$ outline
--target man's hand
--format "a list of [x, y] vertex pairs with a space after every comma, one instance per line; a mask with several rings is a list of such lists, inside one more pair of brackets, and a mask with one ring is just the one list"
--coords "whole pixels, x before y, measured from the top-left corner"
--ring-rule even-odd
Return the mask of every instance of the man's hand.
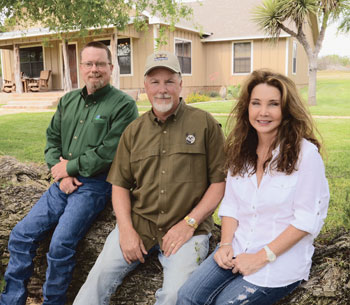
[[234, 266], [233, 259], [234, 253], [233, 249], [231, 245], [226, 245], [219, 248], [214, 255], [214, 259], [219, 266], [224, 269], [232, 269]]
[[71, 194], [72, 193], [80, 187], [83, 183], [79, 181], [76, 177], [66, 177], [62, 179], [59, 185], [59, 187], [61, 191], [67, 194]]
[[263, 250], [256, 253], [252, 254], [243, 253], [238, 255], [234, 260], [233, 258], [234, 269], [231, 271], [234, 273], [239, 272], [244, 276], [252, 274], [256, 272], [266, 265], [268, 262], [266, 255], [265, 250]]
[[163, 239], [162, 248], [163, 251], [165, 256], [167, 257], [171, 255], [176, 253], [181, 246], [185, 243], [193, 236], [195, 229], [190, 226], [183, 220], [179, 222], [171, 228], [169, 230], [162, 239]]
[[138, 234], [134, 229], [130, 229], [122, 230], [120, 228], [119, 232], [120, 245], [124, 258], [127, 262], [129, 265], [133, 262], [138, 260], [142, 263], [146, 262], [145, 261], [143, 255], [147, 255], [147, 252], [144, 245], [142, 240]]
[[53, 177], [55, 182], [59, 181], [61, 179], [69, 176], [66, 170], [66, 165], [67, 167], [68, 160], [64, 159], [61, 156], [60, 158], [60, 162], [55, 165], [51, 168], [51, 173]]

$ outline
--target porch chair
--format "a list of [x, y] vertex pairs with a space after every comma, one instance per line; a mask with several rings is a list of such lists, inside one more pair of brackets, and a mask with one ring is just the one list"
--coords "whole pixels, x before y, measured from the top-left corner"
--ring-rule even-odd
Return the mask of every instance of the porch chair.
[[43, 89], [48, 90], [48, 82], [51, 74], [51, 70], [42, 70], [40, 73], [40, 78], [38, 79], [29, 79], [28, 85], [28, 89], [29, 91], [38, 92], [39, 90], [42, 91]]
[[16, 90], [16, 88], [14, 75], [12, 72], [11, 79], [12, 80], [8, 80], [4, 79], [3, 92], [9, 93], [17, 91]]

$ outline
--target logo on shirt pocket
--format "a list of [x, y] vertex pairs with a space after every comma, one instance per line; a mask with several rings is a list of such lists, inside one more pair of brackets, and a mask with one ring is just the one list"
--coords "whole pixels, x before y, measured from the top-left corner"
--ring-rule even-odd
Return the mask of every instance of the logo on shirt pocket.
[[187, 132], [186, 137], [186, 144], [190, 144], [191, 145], [195, 143], [196, 137], [195, 139], [195, 134], [188, 134]]

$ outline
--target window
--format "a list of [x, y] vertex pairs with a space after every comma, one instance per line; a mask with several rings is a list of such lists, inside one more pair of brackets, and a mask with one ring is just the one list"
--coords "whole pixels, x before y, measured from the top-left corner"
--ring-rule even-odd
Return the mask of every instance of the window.
[[296, 74], [297, 64], [297, 42], [294, 41], [293, 44], [292, 62], [292, 73], [295, 74]]
[[191, 43], [190, 41], [186, 41], [179, 39], [175, 39], [175, 53], [177, 56], [179, 60], [180, 65], [182, 74], [191, 74]]
[[[123, 75], [131, 74], [131, 43], [130, 38], [125, 38], [121, 39], [118, 39], [118, 45], [117, 49], [118, 55], [118, 62], [120, 70], [120, 74]], [[100, 41], [108, 46], [110, 46], [110, 40], [102, 40], [104, 41]]]
[[36, 77], [40, 77], [40, 71], [44, 70], [43, 55], [43, 50], [41, 46], [37, 47], [23, 48], [20, 48], [19, 52], [20, 58], [20, 71], [24, 73], [25, 76], [32, 78]]
[[251, 71], [251, 43], [249, 42], [246, 42], [242, 43], [234, 43], [233, 46], [233, 73], [250, 73]]

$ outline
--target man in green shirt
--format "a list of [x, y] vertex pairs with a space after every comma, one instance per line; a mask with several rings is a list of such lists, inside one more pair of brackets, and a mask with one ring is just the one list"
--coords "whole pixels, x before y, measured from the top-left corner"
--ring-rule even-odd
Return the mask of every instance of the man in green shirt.
[[187, 106], [180, 96], [182, 84], [180, 65], [176, 56], [170, 52], [160, 51], [148, 57], [145, 69], [145, 89], [153, 108], [128, 126], [123, 134], [107, 179], [112, 185], [112, 201], [117, 220], [117, 226], [110, 234], [103, 249], [83, 286], [74, 301], [74, 305], [93, 305], [106, 304], [111, 294], [122, 281], [126, 274], [144, 261], [150, 252], [157, 251], [164, 271], [163, 287], [156, 292], [156, 305], [171, 305], [176, 303], [177, 291], [207, 254], [209, 246], [209, 235], [213, 224], [211, 215], [223, 196], [225, 184], [225, 176], [223, 172], [224, 156], [223, 144], [224, 138], [220, 124], [208, 113], [197, 108]]
[[99, 42], [91, 42], [84, 47], [81, 53], [80, 71], [86, 86], [82, 89], [70, 92], [61, 98], [57, 109], [47, 130], [47, 143], [45, 151], [45, 158], [55, 182], [33, 207], [26, 217], [15, 226], [10, 235], [9, 244], [10, 260], [5, 274], [6, 286], [0, 300], [1, 305], [25, 304], [27, 295], [26, 286], [33, 269], [33, 260], [39, 241], [43, 239], [50, 229], [54, 229], [47, 258], [48, 266], [45, 282], [43, 288], [44, 304], [54, 304], [61, 305], [65, 304], [65, 297], [75, 263], [74, 258], [76, 245], [86, 232], [99, 212], [103, 210], [112, 187], [106, 180], [107, 175], [117, 147], [120, 137], [126, 126], [138, 116], [136, 104], [130, 96], [116, 89], [109, 84], [111, 74], [113, 67], [111, 63], [111, 54], [107, 46]]

